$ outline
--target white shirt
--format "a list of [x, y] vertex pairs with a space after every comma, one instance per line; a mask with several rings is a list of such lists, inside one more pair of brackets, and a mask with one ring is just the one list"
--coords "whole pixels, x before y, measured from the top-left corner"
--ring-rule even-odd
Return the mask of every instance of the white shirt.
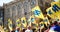
[[28, 29], [24, 32], [33, 32], [33, 31]]

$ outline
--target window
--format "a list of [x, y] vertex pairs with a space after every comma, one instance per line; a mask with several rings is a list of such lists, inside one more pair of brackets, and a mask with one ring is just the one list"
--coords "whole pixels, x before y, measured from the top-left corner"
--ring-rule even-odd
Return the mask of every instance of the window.
[[35, 7], [36, 3], [36, 0], [31, 0], [31, 8]]
[[17, 7], [18, 10], [21, 9], [21, 4], [18, 4]]
[[23, 13], [26, 15], [27, 15], [27, 12]]
[[28, 2], [25, 1], [24, 4], [24, 13], [26, 16], [29, 8], [28, 7]]
[[10, 12], [10, 8], [7, 8], [7, 12]]
[[28, 2], [24, 2], [24, 4], [23, 4], [26, 9], [28, 5]]
[[8, 18], [10, 15], [10, 8], [7, 8], [6, 14]]
[[21, 14], [22, 9], [21, 6], [22, 8], [22, 3], [20, 1], [17, 5], [17, 10], [19, 17]]
[[12, 8], [12, 12], [13, 11], [17, 10], [15, 8], [17, 7], [13, 6]]

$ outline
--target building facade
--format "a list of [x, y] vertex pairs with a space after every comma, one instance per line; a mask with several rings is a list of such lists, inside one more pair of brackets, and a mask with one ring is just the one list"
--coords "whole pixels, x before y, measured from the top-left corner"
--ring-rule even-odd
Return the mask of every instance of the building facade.
[[[43, 10], [47, 10], [46, 9], [47, 6], [46, 3], [49, 3], [48, 8], [52, 0], [47, 1], [49, 0], [15, 0], [11, 2], [3, 5], [4, 9], [4, 24], [7, 25], [7, 22], [9, 18], [14, 22], [12, 23], [16, 23], [16, 20], [19, 18], [26, 17], [27, 21], [29, 19], [31, 15], [33, 15], [32, 11], [31, 13], [32, 8], [33, 8], [37, 5], [39, 5], [40, 6], [43, 13], [47, 12]], [[46, 6], [45, 7], [45, 5], [46, 5]], [[44, 8], [45, 9], [43, 9], [43, 8]]]
[[4, 9], [4, 21], [5, 27], [8, 23], [7, 22], [9, 18], [14, 22], [12, 23], [16, 23], [16, 20], [19, 18], [26, 17], [27, 21], [29, 19], [32, 14], [31, 9], [37, 5], [38, 5], [38, 4], [37, 0], [17, 0], [13, 1], [9, 3], [3, 5]]

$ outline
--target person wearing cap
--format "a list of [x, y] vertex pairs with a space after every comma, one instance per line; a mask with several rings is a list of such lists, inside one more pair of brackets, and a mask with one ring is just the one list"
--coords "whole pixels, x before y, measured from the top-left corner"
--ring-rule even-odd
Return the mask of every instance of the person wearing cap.
[[34, 32], [32, 31], [30, 26], [28, 26], [27, 30], [24, 31], [27, 32]]

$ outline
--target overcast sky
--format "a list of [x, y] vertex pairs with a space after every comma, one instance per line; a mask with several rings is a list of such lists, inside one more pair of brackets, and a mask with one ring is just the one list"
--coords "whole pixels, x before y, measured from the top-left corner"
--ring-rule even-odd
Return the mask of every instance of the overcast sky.
[[0, 6], [3, 6], [3, 3], [8, 3], [14, 0], [0, 0]]

